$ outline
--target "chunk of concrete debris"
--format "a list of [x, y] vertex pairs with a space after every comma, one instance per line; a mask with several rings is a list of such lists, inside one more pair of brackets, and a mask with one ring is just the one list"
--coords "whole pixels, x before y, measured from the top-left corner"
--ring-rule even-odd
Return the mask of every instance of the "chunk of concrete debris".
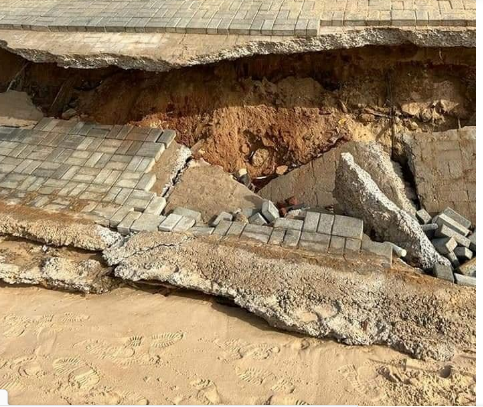
[[171, 212], [174, 214], [182, 216], [191, 218], [195, 220], [195, 222], [200, 222], [202, 218], [202, 216], [200, 212], [186, 208], [181, 207], [177, 207]]
[[416, 219], [403, 210], [399, 208], [385, 196], [367, 172], [363, 170], [355, 163], [351, 154], [343, 153], [340, 158], [336, 176], [335, 196], [347, 214], [363, 220], [365, 225], [370, 229], [374, 230], [380, 240], [389, 241], [407, 250], [406, 260], [412, 265], [426, 269], [431, 269], [436, 262], [449, 265], [449, 261], [438, 254]]
[[268, 223], [266, 219], [258, 212], [254, 214], [248, 219], [250, 224], [259, 225], [265, 225]]
[[458, 247], [454, 250], [454, 254], [458, 257], [457, 258], [463, 261], [464, 262], [472, 259], [473, 257], [473, 252], [469, 249], [465, 247]]
[[450, 252], [450, 253], [444, 255], [450, 262], [453, 269], [458, 269], [456, 268], [460, 267], [460, 263], [457, 257], [454, 252]]
[[434, 247], [438, 252], [439, 253], [443, 255], [453, 252], [456, 247], [457, 247], [457, 243], [455, 239], [451, 237], [450, 238], [446, 237], [447, 238], [443, 238], [433, 239], [432, 242]]
[[362, 251], [376, 255], [384, 260], [383, 266], [387, 268], [391, 268], [392, 264], [392, 258], [393, 250], [392, 246], [386, 243], [375, 242], [368, 239], [362, 239], [361, 249]]
[[432, 219], [430, 214], [424, 209], [421, 209], [416, 212], [416, 216], [420, 223], [422, 224], [426, 224], [430, 223]]
[[476, 277], [476, 257], [472, 258], [472, 259], [460, 266], [458, 270], [461, 274], [472, 277]]
[[455, 280], [452, 268], [450, 266], [442, 264], [435, 264], [433, 267], [433, 274], [435, 277], [449, 281], [453, 283], [455, 282]]
[[441, 213], [445, 215], [453, 220], [458, 224], [468, 229], [471, 227], [471, 221], [465, 218], [465, 217], [458, 213], [450, 207], [446, 207]]
[[220, 212], [222, 213], [218, 214], [216, 218], [211, 222], [211, 226], [212, 226], [216, 227], [220, 222], [222, 220], [231, 221], [233, 220], [233, 216], [231, 213], [225, 212]]
[[421, 225], [421, 227], [424, 232], [429, 239], [432, 239], [434, 236], [436, 231], [439, 227], [437, 224], [433, 223], [428, 223], [430, 224]]
[[464, 275], [459, 274], [455, 274], [455, 276], [456, 284], [465, 286], [469, 286], [476, 287], [476, 277], [472, 277]]
[[459, 246], [470, 248], [471, 241], [467, 238], [457, 232], [453, 229], [449, 227], [445, 224], [440, 224], [437, 229], [435, 233], [435, 237], [453, 237]]
[[407, 257], [406, 256], [408, 251], [398, 246], [391, 242], [383, 242], [391, 246], [393, 252], [396, 257], [401, 258]]
[[438, 215], [433, 218], [433, 223], [437, 223], [440, 227], [443, 225], [447, 226], [455, 231], [461, 235], [466, 237], [469, 233], [470, 232], [467, 228], [453, 220], [453, 219], [442, 213]]
[[174, 213], [170, 213], [166, 218], [159, 226], [158, 228], [160, 231], [169, 232], [173, 231], [173, 230], [176, 225], [182, 218], [182, 216]]
[[265, 219], [267, 219], [268, 223], [272, 223], [273, 222], [278, 218], [280, 217], [279, 212], [276, 206], [271, 201], [267, 200], [265, 200], [262, 205], [262, 207], [261, 212]]

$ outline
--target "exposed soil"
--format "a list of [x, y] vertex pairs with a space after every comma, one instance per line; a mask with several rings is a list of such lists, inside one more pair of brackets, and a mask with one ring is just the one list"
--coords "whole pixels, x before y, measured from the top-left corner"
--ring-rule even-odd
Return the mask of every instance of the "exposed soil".
[[196, 155], [231, 172], [246, 167], [252, 176], [273, 175], [278, 166], [286, 165], [290, 168], [306, 163], [337, 144], [346, 140], [376, 139], [389, 147], [394, 131], [441, 131], [471, 123], [475, 112], [475, 49], [422, 49], [412, 46], [398, 47], [372, 47], [288, 56], [269, 55], [224, 62], [208, 66], [188, 68], [160, 74], [137, 71], [125, 71], [115, 68], [92, 70], [63, 69], [51, 64], [31, 64], [2, 50], [0, 72], [0, 92], [8, 88], [27, 91], [46, 114], [61, 117], [63, 112], [73, 108], [82, 119], [111, 124], [129, 123], [142, 126], [175, 128], [178, 133], [178, 141], [195, 149]]

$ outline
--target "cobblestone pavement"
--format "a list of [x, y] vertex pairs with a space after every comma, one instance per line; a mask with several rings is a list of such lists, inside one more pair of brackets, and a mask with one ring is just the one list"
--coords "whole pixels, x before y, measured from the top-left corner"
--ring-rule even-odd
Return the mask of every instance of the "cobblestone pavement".
[[0, 28], [45, 31], [135, 32], [164, 32], [196, 34], [217, 34], [314, 36], [318, 34], [321, 27], [334, 26], [476, 26], [476, 0], [267, 0], [91, 0], [0, 0]]

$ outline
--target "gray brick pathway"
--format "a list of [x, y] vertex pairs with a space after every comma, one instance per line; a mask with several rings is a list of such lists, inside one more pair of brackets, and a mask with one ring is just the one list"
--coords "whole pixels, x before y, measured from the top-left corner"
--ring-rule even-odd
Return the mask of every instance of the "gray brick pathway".
[[476, 26], [476, 0], [273, 0], [269, 1], [257, 0], [85, 0], [0, 0], [0, 29], [17, 29], [43, 31], [131, 32], [135, 33], [158, 32], [205, 34], [222, 34], [287, 36], [316, 36], [321, 27], [344, 26], [457, 26]]

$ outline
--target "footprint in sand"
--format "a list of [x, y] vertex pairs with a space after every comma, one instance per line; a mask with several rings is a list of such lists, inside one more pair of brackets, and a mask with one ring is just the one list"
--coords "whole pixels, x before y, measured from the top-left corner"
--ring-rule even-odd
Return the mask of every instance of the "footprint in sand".
[[144, 340], [144, 337], [142, 336], [132, 336], [125, 341], [125, 346], [128, 347], [137, 347], [141, 346]]
[[214, 405], [223, 404], [222, 402], [216, 386], [211, 380], [205, 379], [199, 379], [190, 383], [192, 387], [198, 390], [197, 398], [201, 403], [206, 404]]
[[308, 403], [303, 400], [288, 396], [282, 395], [273, 395], [268, 401], [269, 406], [270, 405], [309, 405], [309, 403]]
[[7, 375], [3, 377], [0, 377], [0, 389], [6, 390], [10, 393], [12, 394], [16, 394], [24, 390], [24, 386], [21, 382], [21, 381], [18, 377], [11, 375]]
[[150, 347], [160, 349], [172, 346], [173, 345], [180, 341], [184, 338], [184, 332], [175, 332], [173, 333], [166, 333], [154, 335], [151, 338], [152, 342]]
[[280, 352], [280, 348], [276, 346], [272, 346], [268, 344], [262, 343], [264, 344], [257, 344], [259, 345], [251, 344], [243, 347], [238, 350], [239, 354], [243, 358], [249, 357], [257, 360], [261, 360], [266, 359]]
[[4, 322], [5, 323], [1, 324], [0, 331], [4, 337], [18, 337], [22, 335], [25, 331], [28, 323], [28, 319], [24, 317], [20, 317], [15, 315], [6, 315], [4, 318]]
[[44, 327], [39, 330], [37, 337], [37, 341], [38, 345], [34, 352], [38, 356], [47, 356], [51, 354], [56, 342], [57, 338], [57, 332], [50, 328]]
[[254, 368], [250, 368], [245, 370], [242, 370], [237, 368], [236, 371], [238, 377], [245, 382], [258, 385], [262, 385], [266, 380], [270, 378], [273, 374], [259, 369]]
[[345, 365], [338, 369], [338, 372], [342, 374], [349, 382], [352, 387], [359, 393], [366, 396], [372, 401], [376, 401], [381, 399], [385, 397], [385, 396], [378, 383], [376, 379], [365, 380], [361, 378], [355, 366], [353, 365]]
[[53, 361], [54, 374], [60, 376], [69, 375], [73, 371], [85, 363], [82, 360], [76, 357], [67, 357], [65, 358], [59, 358]]
[[100, 382], [100, 378], [96, 370], [89, 366], [85, 365], [76, 369], [70, 373], [68, 377], [68, 381], [70, 385], [77, 388], [81, 390], [87, 390], [93, 387]]
[[86, 321], [90, 319], [90, 315], [80, 314], [76, 314], [69, 312], [63, 314], [55, 316], [54, 318], [58, 319], [60, 323], [77, 323]]

